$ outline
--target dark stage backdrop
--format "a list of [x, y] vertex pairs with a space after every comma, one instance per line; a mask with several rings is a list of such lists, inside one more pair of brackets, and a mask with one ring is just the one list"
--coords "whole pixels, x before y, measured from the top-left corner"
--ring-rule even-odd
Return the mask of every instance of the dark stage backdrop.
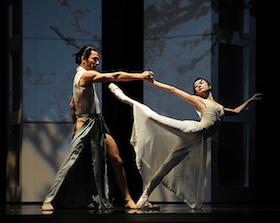
[[[119, 70], [135, 72], [143, 72], [143, 0], [134, 1], [128, 0], [122, 0], [118, 1], [112, 0], [106, 0], [102, 2], [102, 58], [103, 62], [102, 67], [104, 72], [106, 71]], [[112, 134], [116, 140], [119, 147], [120, 154], [123, 159], [125, 171], [126, 171], [129, 189], [134, 200], [138, 199], [139, 194], [142, 190], [142, 180], [135, 164], [135, 156], [133, 148], [129, 143], [131, 132], [131, 127], [133, 122], [132, 111], [131, 107], [117, 100], [107, 88], [108, 83], [104, 83], [102, 86], [103, 108], [103, 114]], [[117, 83], [127, 94], [139, 101], [143, 101], [143, 81], [135, 81], [126, 83]], [[116, 201], [123, 201], [118, 189], [116, 191]]]

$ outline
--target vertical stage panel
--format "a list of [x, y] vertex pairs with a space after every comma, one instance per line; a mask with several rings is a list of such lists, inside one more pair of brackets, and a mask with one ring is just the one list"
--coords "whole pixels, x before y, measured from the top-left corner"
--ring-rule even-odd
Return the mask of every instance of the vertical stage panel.
[[[102, 49], [103, 71], [109, 71], [120, 70], [136, 72], [143, 72], [143, 0], [121, 0], [117, 1], [113, 0], [102, 0]], [[142, 181], [135, 164], [135, 156], [134, 151], [129, 142], [133, 122], [131, 107], [117, 100], [108, 89], [108, 83], [104, 83], [102, 91], [103, 110], [103, 114], [107, 124], [118, 145], [120, 153], [124, 163], [124, 167], [126, 172], [129, 190], [134, 200], [138, 199], [138, 197], [142, 189]], [[125, 92], [137, 100], [143, 101], [143, 81], [135, 81], [124, 83], [118, 83]], [[123, 199], [117, 188], [116, 193], [116, 201], [122, 203]]]

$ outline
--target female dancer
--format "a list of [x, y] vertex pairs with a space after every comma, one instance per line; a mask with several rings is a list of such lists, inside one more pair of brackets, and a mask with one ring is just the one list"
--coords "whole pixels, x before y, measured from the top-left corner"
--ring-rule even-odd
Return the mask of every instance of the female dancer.
[[148, 201], [148, 197], [160, 182], [179, 197], [192, 208], [200, 209], [202, 207], [204, 198], [204, 179], [205, 175], [207, 150], [206, 139], [216, 133], [219, 129], [224, 115], [237, 115], [241, 112], [248, 106], [250, 102], [260, 100], [263, 94], [255, 94], [248, 100], [234, 109], [226, 108], [215, 101], [211, 91], [212, 87], [206, 79], [200, 78], [195, 80], [193, 87], [195, 96], [174, 87], [154, 80], [148, 82], [164, 90], [175, 94], [187, 102], [194, 106], [201, 119], [200, 121], [185, 120], [181, 121], [173, 119], [160, 115], [144, 105], [128, 97], [113, 83], [108, 86], [115, 96], [122, 101], [133, 106], [134, 118], [133, 130], [131, 138], [131, 143], [134, 147], [136, 154], [136, 160], [137, 166], [142, 176], [145, 188], [140, 198], [137, 203], [138, 208], [143, 208], [152, 207]]

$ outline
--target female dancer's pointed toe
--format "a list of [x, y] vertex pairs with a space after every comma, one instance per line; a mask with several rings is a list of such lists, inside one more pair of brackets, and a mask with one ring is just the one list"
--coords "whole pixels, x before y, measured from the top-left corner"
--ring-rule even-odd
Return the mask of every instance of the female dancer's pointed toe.
[[111, 82], [108, 86], [108, 87], [113, 94], [115, 95], [115, 90], [118, 90], [122, 92], [122, 91], [116, 84], [112, 83]]
[[108, 85], [108, 87], [113, 94], [114, 94], [116, 98], [123, 102], [132, 106], [133, 104], [133, 99], [130, 98], [123, 93], [123, 92], [116, 84], [112, 83]]
[[137, 204], [137, 209], [152, 210], [160, 210], [160, 206], [158, 205], [154, 205], [150, 203], [147, 201], [146, 203], [141, 205], [139, 204]]

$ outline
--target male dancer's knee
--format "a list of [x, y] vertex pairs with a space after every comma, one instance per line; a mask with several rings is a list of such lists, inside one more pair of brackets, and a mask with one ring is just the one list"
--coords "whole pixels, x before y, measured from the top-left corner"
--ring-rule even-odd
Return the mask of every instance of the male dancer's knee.
[[123, 166], [123, 162], [119, 154], [119, 151], [116, 143], [112, 137], [110, 135], [106, 134], [106, 144], [108, 149], [109, 159], [114, 169], [118, 168], [122, 168]]

